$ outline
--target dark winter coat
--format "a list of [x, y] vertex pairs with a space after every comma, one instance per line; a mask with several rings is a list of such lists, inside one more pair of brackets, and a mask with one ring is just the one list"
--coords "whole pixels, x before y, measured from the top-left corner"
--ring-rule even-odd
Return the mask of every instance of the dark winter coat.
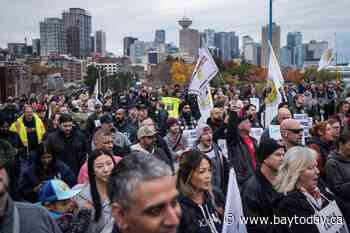
[[[314, 209], [311, 205], [307, 200], [304, 194], [297, 190], [290, 192], [278, 203], [276, 212], [276, 216], [281, 217], [286, 217], [291, 219], [293, 216], [304, 217], [309, 217], [314, 215], [315, 213]], [[289, 228], [288, 224], [281, 224], [277, 225], [277, 233], [317, 233], [319, 232], [315, 224], [295, 224], [295, 221]], [[350, 216], [350, 209], [346, 206], [332, 194], [329, 189], [325, 187], [319, 186], [321, 193], [326, 196], [327, 199], [331, 201], [336, 200], [336, 201], [346, 221], [349, 222], [348, 219]], [[322, 208], [326, 207], [329, 203], [326, 199], [323, 202]]]
[[20, 183], [17, 191], [19, 198], [33, 203], [38, 201], [38, 193], [35, 193], [33, 189], [40, 184], [45, 181], [53, 179], [59, 179], [65, 182], [69, 187], [73, 187], [76, 183], [76, 177], [72, 171], [67, 165], [60, 161], [56, 161], [56, 165], [55, 165], [53, 174], [45, 178], [45, 180], [39, 177], [36, 171], [37, 170], [34, 164], [24, 173], [23, 178]]
[[[248, 149], [239, 133], [238, 126], [239, 122], [238, 120], [238, 116], [236, 112], [231, 111], [230, 114], [226, 137], [228, 150], [228, 157], [230, 164], [234, 167], [237, 177], [237, 181], [240, 188], [254, 173], [253, 165], [251, 157], [249, 153]], [[255, 151], [257, 151], [257, 142], [255, 138], [250, 138], [253, 140]]]
[[322, 140], [318, 137], [312, 137], [306, 142], [307, 146], [313, 149], [317, 152], [318, 156], [317, 160], [318, 164], [318, 169], [319, 167], [321, 177], [324, 178], [325, 178], [325, 173], [324, 169], [327, 159], [330, 154], [332, 146], [332, 143], [330, 142], [328, 143]]
[[179, 200], [180, 205], [182, 210], [182, 214], [178, 228], [178, 233], [213, 233], [210, 228], [208, 222], [212, 220], [215, 226], [217, 232], [221, 232], [222, 224], [222, 219], [220, 219], [219, 214], [215, 209], [213, 204], [208, 197], [202, 205], [202, 210], [200, 206], [184, 195], [180, 195]]
[[127, 119], [126, 119], [121, 123], [119, 124], [115, 122], [114, 124], [118, 131], [125, 135], [129, 140], [132, 143], [136, 143], [137, 141], [137, 131], [132, 124], [127, 121]]
[[325, 170], [327, 181], [328, 184], [334, 193], [345, 201], [350, 203], [350, 195], [349, 197], [350, 191], [350, 159], [346, 158], [342, 155], [336, 152], [332, 152], [328, 159], [326, 163]]
[[[256, 175], [251, 177], [245, 184], [242, 193], [242, 198], [244, 213], [245, 217], [268, 217], [272, 219], [276, 208], [276, 204], [283, 196], [283, 194], [278, 193], [273, 186], [261, 172], [258, 169]], [[249, 233], [276, 233], [276, 226], [272, 224], [248, 224], [247, 229]]]
[[62, 161], [71, 168], [76, 177], [78, 175], [80, 168], [86, 159], [88, 144], [87, 144], [85, 135], [82, 134], [80, 130], [73, 128], [70, 136], [67, 139], [64, 134], [61, 130], [58, 130], [49, 135], [47, 139], [48, 150], [50, 151], [55, 155], [57, 159]]
[[216, 144], [219, 139], [225, 139], [225, 133], [227, 125], [223, 122], [225, 121], [221, 121], [220, 124], [216, 124], [211, 118], [208, 118], [207, 123], [209, 125], [213, 132], [213, 139]]

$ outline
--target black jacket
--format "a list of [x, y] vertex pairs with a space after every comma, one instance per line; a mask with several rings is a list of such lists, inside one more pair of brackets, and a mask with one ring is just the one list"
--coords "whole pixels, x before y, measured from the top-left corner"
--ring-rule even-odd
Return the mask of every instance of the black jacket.
[[318, 137], [312, 137], [306, 142], [307, 146], [315, 150], [319, 156], [318, 161], [318, 166], [320, 170], [321, 177], [324, 178], [325, 178], [325, 174], [324, 169], [327, 159], [330, 154], [332, 146], [332, 143], [330, 142], [328, 143], [323, 141]]
[[119, 130], [118, 131], [125, 135], [129, 140], [132, 143], [136, 143], [137, 141], [137, 131], [131, 123], [130, 124], [126, 118], [122, 123], [120, 123], [114, 122], [115, 127]]
[[[284, 217], [291, 218], [295, 216], [302, 217], [308, 217], [312, 216], [316, 213], [313, 208], [306, 198], [304, 194], [299, 191], [295, 190], [287, 194], [278, 204], [276, 212], [276, 216], [280, 217]], [[317, 233], [319, 232], [315, 224], [297, 224], [296, 225], [294, 221], [289, 228], [288, 224], [281, 224], [277, 225], [277, 233]], [[345, 221], [349, 222], [350, 213], [350, 209], [334, 196], [329, 190], [330, 189], [320, 186], [319, 186], [321, 193], [327, 197], [331, 201], [335, 200], [337, 203], [345, 219]], [[329, 204], [328, 200], [324, 200], [322, 207], [323, 208]]]
[[[275, 211], [276, 204], [283, 196], [283, 194], [278, 193], [264, 175], [258, 170], [255, 176], [250, 177], [250, 179], [246, 182], [242, 191], [242, 199], [245, 217], [268, 217], [272, 219]], [[276, 233], [276, 226], [272, 224], [247, 224], [247, 229], [249, 233]]]
[[182, 210], [182, 215], [180, 220], [180, 224], [179, 224], [177, 233], [213, 233], [210, 228], [208, 222], [211, 221], [214, 223], [217, 232], [221, 232], [222, 224], [222, 219], [220, 219], [219, 214], [214, 207], [212, 203], [208, 197], [202, 205], [202, 210], [200, 206], [184, 195], [180, 195], [179, 200], [180, 205]]
[[216, 144], [219, 139], [225, 139], [225, 133], [227, 125], [223, 122], [225, 121], [221, 121], [220, 124], [217, 124], [210, 118], [207, 119], [207, 124], [209, 125], [213, 132], [213, 139]]
[[32, 164], [27, 171], [25, 171], [22, 179], [17, 190], [18, 198], [28, 201], [33, 203], [38, 201], [39, 199], [38, 193], [34, 193], [34, 188], [39, 185], [43, 182], [53, 179], [58, 179], [64, 181], [68, 186], [72, 188], [76, 183], [76, 178], [72, 171], [67, 165], [60, 161], [56, 161], [56, 166], [55, 164], [54, 170], [49, 176], [45, 177], [45, 180], [38, 175], [36, 171], [37, 170], [35, 164]]
[[61, 130], [58, 130], [49, 135], [47, 139], [48, 146], [48, 150], [55, 154], [57, 159], [62, 161], [71, 168], [77, 178], [80, 169], [82, 165], [86, 160], [88, 146], [85, 135], [82, 134], [80, 130], [73, 128], [70, 136], [67, 139], [64, 134]]
[[[229, 123], [227, 129], [226, 139], [227, 141], [228, 157], [230, 164], [234, 167], [237, 177], [237, 181], [240, 188], [254, 173], [253, 165], [251, 157], [249, 153], [248, 149], [239, 133], [238, 126], [239, 122], [238, 120], [238, 116], [236, 112], [230, 111]], [[257, 150], [257, 141], [251, 137], [254, 143], [255, 152]]]
[[327, 182], [330, 187], [335, 194], [350, 204], [350, 195], [349, 197], [350, 191], [350, 159], [347, 159], [342, 155], [334, 151], [331, 154], [326, 162], [325, 171]]

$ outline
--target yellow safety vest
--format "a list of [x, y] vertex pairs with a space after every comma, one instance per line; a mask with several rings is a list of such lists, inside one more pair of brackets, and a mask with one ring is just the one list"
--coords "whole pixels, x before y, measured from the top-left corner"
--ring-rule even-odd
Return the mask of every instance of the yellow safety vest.
[[[28, 141], [26, 128], [23, 122], [23, 118], [24, 116], [19, 117], [11, 126], [9, 130], [18, 134], [22, 142], [25, 147], [28, 147]], [[45, 133], [45, 128], [41, 120], [38, 115], [34, 113], [33, 118], [34, 116], [35, 124], [35, 128], [39, 144], [40, 142], [41, 144], [44, 135]]]

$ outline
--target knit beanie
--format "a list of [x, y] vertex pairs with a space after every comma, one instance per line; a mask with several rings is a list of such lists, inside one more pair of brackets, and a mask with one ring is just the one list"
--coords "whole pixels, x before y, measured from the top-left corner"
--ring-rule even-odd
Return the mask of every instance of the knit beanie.
[[263, 163], [263, 161], [280, 148], [284, 147], [275, 140], [273, 139], [268, 138], [270, 139], [263, 140], [261, 141], [257, 150], [256, 159], [259, 166]]

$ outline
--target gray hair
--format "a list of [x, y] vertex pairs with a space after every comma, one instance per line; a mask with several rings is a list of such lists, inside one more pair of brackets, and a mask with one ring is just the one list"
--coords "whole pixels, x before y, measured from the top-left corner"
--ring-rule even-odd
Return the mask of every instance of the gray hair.
[[130, 208], [131, 204], [133, 200], [133, 194], [136, 189], [141, 182], [148, 181], [160, 178], [166, 176], [172, 176], [173, 174], [171, 168], [166, 164], [162, 161], [152, 155], [148, 155], [142, 152], [132, 152], [132, 153], [123, 158], [117, 165], [113, 173], [109, 179], [108, 186], [108, 195], [111, 203], [116, 202], [127, 212]]
[[291, 191], [295, 190], [298, 181], [300, 177], [302, 172], [306, 169], [308, 162], [316, 160], [317, 154], [315, 150], [305, 147], [297, 146], [293, 147], [287, 151], [284, 157], [284, 160], [282, 164], [279, 169], [278, 174], [274, 183], [274, 187], [278, 192], [286, 194]]

